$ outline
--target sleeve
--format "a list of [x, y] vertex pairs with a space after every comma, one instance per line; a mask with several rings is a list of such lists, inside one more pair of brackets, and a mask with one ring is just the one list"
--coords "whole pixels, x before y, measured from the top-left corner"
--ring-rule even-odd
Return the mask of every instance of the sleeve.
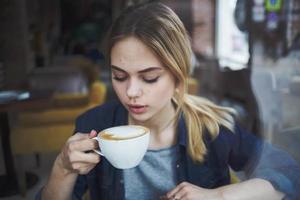
[[261, 155], [259, 160], [249, 174], [249, 178], [261, 178], [267, 180], [272, 184], [274, 188], [286, 194], [286, 199], [299, 199], [300, 195], [300, 166], [289, 154], [282, 150], [275, 147], [270, 144], [265, 142], [262, 147], [261, 151]]
[[72, 200], [81, 200], [83, 196], [87, 190], [87, 185], [86, 176], [84, 175], [79, 175], [77, 178], [73, 191], [72, 198]]
[[263, 141], [252, 134], [247, 132], [236, 125], [235, 132], [232, 137], [231, 143], [233, 143], [230, 155], [229, 162], [231, 166], [234, 170], [244, 170], [249, 178], [261, 178], [269, 181], [273, 186], [277, 190], [282, 192], [287, 196], [284, 198], [290, 200], [295, 199], [299, 199], [300, 195], [300, 165], [286, 152], [282, 150], [275, 147], [268, 143]]

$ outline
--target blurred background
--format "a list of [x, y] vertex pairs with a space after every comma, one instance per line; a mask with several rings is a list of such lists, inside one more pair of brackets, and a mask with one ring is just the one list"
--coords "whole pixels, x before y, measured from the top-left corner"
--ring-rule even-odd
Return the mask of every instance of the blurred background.
[[[111, 23], [125, 7], [147, 0], [0, 0], [0, 7], [0, 132], [1, 136], [0, 161], [0, 199], [6, 200], [19, 199], [33, 199], [34, 195], [45, 182], [50, 172], [52, 164], [61, 147], [69, 136], [73, 133], [74, 121], [79, 114], [92, 107], [108, 100], [116, 98], [111, 86], [109, 69], [105, 64], [105, 37]], [[172, 8], [179, 16], [184, 23], [190, 35], [193, 51], [192, 66], [189, 82], [189, 93], [206, 97], [218, 104], [235, 108], [238, 112], [237, 118], [245, 129], [275, 145], [286, 150], [300, 162], [300, 152], [297, 148], [300, 144], [300, 0], [159, 0]]]

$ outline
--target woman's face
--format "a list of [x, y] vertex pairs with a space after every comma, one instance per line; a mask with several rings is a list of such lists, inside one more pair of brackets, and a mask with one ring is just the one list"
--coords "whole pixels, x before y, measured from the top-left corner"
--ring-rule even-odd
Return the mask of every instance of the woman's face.
[[146, 46], [141, 41], [134, 37], [128, 37], [116, 43], [111, 50], [111, 62], [112, 84], [115, 91], [122, 104], [126, 107], [130, 115], [134, 120], [144, 122], [160, 116], [160, 113], [172, 112], [173, 107], [171, 102], [175, 89], [175, 80], [173, 75], [163, 65], [157, 56]]

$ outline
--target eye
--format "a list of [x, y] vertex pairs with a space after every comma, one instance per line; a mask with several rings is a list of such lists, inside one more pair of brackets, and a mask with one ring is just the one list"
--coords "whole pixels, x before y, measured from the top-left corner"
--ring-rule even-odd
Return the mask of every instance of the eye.
[[153, 83], [157, 82], [157, 81], [159, 78], [159, 76], [153, 78], [151, 77], [152, 78], [148, 77], [150, 78], [147, 77], [143, 77], [143, 80], [147, 83]]
[[120, 82], [125, 81], [128, 77], [129, 76], [125, 73], [116, 71], [112, 71], [112, 78], [115, 80]]
[[113, 75], [113, 79], [117, 81], [122, 82], [126, 80], [127, 78], [127, 76], [119, 76]]

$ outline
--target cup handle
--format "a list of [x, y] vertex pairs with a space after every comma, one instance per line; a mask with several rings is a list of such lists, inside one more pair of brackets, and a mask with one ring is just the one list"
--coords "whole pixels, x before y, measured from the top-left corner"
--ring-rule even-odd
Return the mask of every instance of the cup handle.
[[[104, 156], [104, 154], [99, 150], [93, 149], [94, 152], [102, 156]], [[97, 141], [98, 143], [99, 141], [97, 136], [93, 138], [91, 138]]]

